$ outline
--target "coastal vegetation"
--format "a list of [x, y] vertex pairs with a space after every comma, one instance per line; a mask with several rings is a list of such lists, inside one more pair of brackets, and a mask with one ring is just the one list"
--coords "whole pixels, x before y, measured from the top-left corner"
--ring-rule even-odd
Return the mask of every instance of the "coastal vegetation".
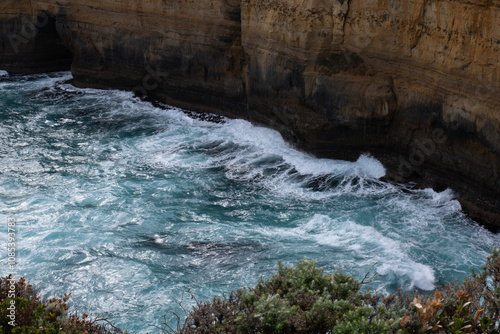
[[347, 51], [343, 51], [338, 53], [333, 53], [327, 58], [321, 61], [320, 64], [325, 72], [330, 75], [335, 74], [342, 72], [346, 72], [360, 74], [366, 74], [367, 69], [364, 65], [364, 61], [360, 56], [353, 52]]
[[[37, 290], [22, 277], [17, 281], [10, 276], [0, 278], [0, 334], [50, 334], [54, 333], [89, 334], [111, 334], [115, 331], [120, 332], [105, 319], [92, 319], [86, 314], [81, 315], [68, 313], [69, 306], [67, 303], [72, 293], [66, 294], [60, 298], [42, 299]], [[103, 323], [107, 323], [109, 327], [108, 329]]]
[[178, 322], [177, 328], [173, 328], [164, 322], [163, 332], [167, 333], [369, 333], [499, 333], [500, 299], [500, 252], [495, 249], [480, 272], [474, 272], [460, 284], [451, 283], [441, 287], [427, 295], [421, 295], [416, 291], [410, 294], [399, 292], [393, 294], [385, 295], [362, 288], [374, 277], [368, 274], [360, 281], [339, 270], [332, 274], [324, 274], [322, 269], [317, 267], [317, 263], [306, 259], [295, 266], [285, 266], [280, 262], [278, 271], [274, 276], [266, 280], [261, 278], [254, 288], [239, 289], [221, 297], [215, 297], [210, 301], [198, 302], [182, 324]]
[[[450, 283], [437, 289], [430, 294], [421, 295], [416, 291], [410, 294], [401, 292], [385, 295], [364, 288], [375, 277], [369, 273], [360, 281], [338, 269], [335, 273], [324, 274], [323, 269], [317, 267], [317, 263], [305, 259], [294, 266], [286, 266], [280, 261], [277, 274], [266, 280], [261, 277], [255, 287], [239, 289], [221, 297], [215, 297], [210, 301], [199, 301], [193, 296], [196, 303], [191, 311], [187, 311], [184, 320], [176, 314], [176, 326], [165, 320], [161, 326], [153, 326], [165, 333], [358, 333], [499, 333], [500, 301], [500, 250], [494, 249], [480, 272], [473, 271], [462, 283]], [[0, 333], [106, 333], [122, 332], [104, 319], [90, 320], [87, 314], [69, 314], [67, 302], [70, 296], [66, 294], [61, 298], [41, 299], [35, 289], [22, 278], [15, 283], [16, 327], [9, 325], [9, 307], [13, 301], [8, 296], [11, 283], [10, 277], [3, 277], [0, 286]], [[102, 320], [107, 322], [104, 327]]]

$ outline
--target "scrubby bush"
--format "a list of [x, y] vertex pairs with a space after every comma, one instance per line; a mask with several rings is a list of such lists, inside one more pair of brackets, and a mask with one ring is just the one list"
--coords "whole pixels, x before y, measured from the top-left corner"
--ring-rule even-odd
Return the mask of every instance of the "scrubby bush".
[[396, 333], [401, 327], [400, 323], [406, 312], [398, 307], [394, 307], [397, 296], [383, 304], [377, 301], [382, 297], [361, 291], [362, 283], [340, 270], [333, 274], [323, 275], [323, 270], [317, 267], [317, 263], [306, 260], [297, 263], [296, 267], [286, 267], [280, 262], [277, 274], [267, 280], [260, 279], [254, 288], [240, 289], [223, 298], [216, 297], [210, 302], [199, 302], [188, 315], [185, 323], [176, 332], [183, 333], [344, 333]]
[[[85, 333], [90, 334], [110, 334], [116, 332], [121, 332], [113, 326], [114, 332], [108, 329], [97, 321], [103, 320], [107, 322], [105, 319], [98, 319], [90, 320], [87, 314], [83, 314], [80, 318], [77, 314], [68, 314], [69, 307], [66, 303], [72, 294], [66, 294], [61, 298], [54, 298], [47, 300], [43, 300], [32, 286], [26, 283], [25, 278], [20, 278], [17, 282], [9, 276], [0, 278], [0, 334], [45, 334], [62, 333], [81, 334]], [[8, 317], [11, 313], [9, 308], [13, 301], [15, 301], [15, 317]], [[13, 284], [14, 289], [10, 288]]]
[[488, 258], [480, 273], [472, 272], [472, 276], [465, 279], [462, 285], [454, 284], [449, 284], [435, 291], [433, 295], [425, 298], [415, 297], [411, 303], [413, 307], [409, 316], [419, 318], [424, 333], [500, 333], [500, 327], [499, 319], [500, 313], [500, 252], [496, 248]]
[[317, 263], [306, 259], [295, 266], [286, 267], [280, 262], [277, 274], [267, 280], [261, 278], [254, 288], [246, 288], [231, 292], [228, 296], [216, 297], [211, 301], [197, 302], [182, 325], [179, 320], [177, 329], [165, 327], [163, 332], [174, 333], [341, 333], [487, 333], [491, 334], [500, 333], [500, 251], [494, 250], [480, 273], [472, 272], [472, 276], [465, 279], [463, 284], [449, 284], [439, 288], [429, 295], [420, 296], [416, 291], [411, 294], [398, 292], [394, 294], [385, 295], [363, 290], [365, 279], [361, 282], [339, 270], [333, 274], [323, 274], [323, 270], [317, 267]]
[[[361, 282], [339, 270], [332, 274], [324, 274], [322, 269], [317, 267], [317, 263], [306, 260], [298, 262], [296, 266], [284, 266], [280, 261], [277, 274], [266, 280], [261, 277], [255, 287], [240, 289], [222, 297], [215, 297], [210, 301], [200, 302], [196, 300], [196, 304], [183, 321], [177, 315], [177, 328], [171, 328], [165, 318], [162, 329], [164, 333], [190, 334], [195, 333], [333, 333], [337, 334], [360, 333], [451, 333], [455, 334], [470, 333], [500, 334], [500, 251], [495, 249], [479, 273], [474, 272], [460, 284], [449, 284], [435, 290], [432, 294], [420, 296], [418, 292], [383, 295], [363, 289], [363, 285], [370, 281], [367, 275]], [[11, 302], [9, 296], [10, 284], [9, 277], [0, 279], [0, 334], [100, 333], [107, 334], [113, 332], [97, 323], [97, 319], [91, 321], [85, 313], [81, 318], [74, 314], [69, 315], [67, 301], [70, 295], [43, 301], [33, 288], [22, 278], [15, 283], [16, 327], [9, 326], [8, 309]], [[122, 332], [112, 326], [114, 332]]]

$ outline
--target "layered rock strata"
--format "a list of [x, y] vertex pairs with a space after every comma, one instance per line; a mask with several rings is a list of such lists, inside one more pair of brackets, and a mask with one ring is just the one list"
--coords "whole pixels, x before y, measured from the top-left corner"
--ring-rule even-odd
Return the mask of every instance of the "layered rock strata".
[[5, 0], [0, 3], [0, 67], [13, 72], [45, 71], [71, 67], [76, 84], [132, 89], [139, 95], [200, 111], [209, 111], [233, 117], [242, 117], [277, 129], [293, 144], [318, 156], [353, 160], [362, 152], [370, 152], [388, 167], [388, 178], [402, 182], [415, 180], [424, 186], [432, 186], [439, 190], [449, 186], [458, 193], [464, 209], [474, 218], [491, 225], [500, 226], [500, 0], [417, 0], [408, 2], [351, 0], [127, 0], [89, 1], [65, 0]]

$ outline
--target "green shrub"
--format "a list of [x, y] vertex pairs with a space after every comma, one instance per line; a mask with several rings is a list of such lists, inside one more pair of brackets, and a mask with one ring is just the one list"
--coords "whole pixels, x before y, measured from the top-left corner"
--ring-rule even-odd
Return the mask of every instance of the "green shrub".
[[[25, 278], [20, 278], [17, 282], [13, 280], [11, 276], [0, 278], [0, 334], [49, 334], [62, 333], [81, 334], [85, 333], [90, 334], [109, 334], [114, 332], [97, 323], [97, 319], [93, 320], [89, 320], [87, 314], [83, 314], [81, 318], [75, 314], [68, 314], [69, 307], [66, 303], [72, 294], [66, 294], [61, 298], [54, 298], [47, 300], [42, 300], [32, 286], [26, 283]], [[15, 320], [9, 318], [12, 301], [15, 301]], [[121, 331], [111, 325], [117, 333]], [[13, 284], [15, 289], [11, 290]], [[14, 296], [12, 291], [15, 291]]]
[[[317, 264], [306, 259], [288, 267], [279, 262], [278, 271], [274, 276], [266, 280], [261, 277], [254, 288], [241, 289], [205, 302], [198, 302], [183, 322], [177, 317], [178, 323], [175, 329], [164, 323], [163, 333], [263, 333], [267, 334], [292, 333], [333, 333], [337, 334], [358, 333], [477, 333], [500, 334], [500, 251], [495, 249], [479, 273], [473, 271], [471, 277], [467, 277], [462, 284], [448, 284], [435, 290], [432, 294], [421, 296], [416, 291], [411, 294], [398, 292], [394, 294], [382, 295], [361, 289], [366, 282], [364, 278], [361, 282], [338, 269], [334, 274], [324, 274]], [[67, 301], [71, 295], [42, 301], [36, 292], [22, 277], [15, 285], [16, 327], [9, 326], [9, 306], [12, 301], [9, 297], [10, 277], [0, 278], [0, 334], [104, 333], [113, 333], [84, 314], [81, 318], [74, 314], [69, 315]], [[115, 332], [122, 332], [111, 325]]]
[[176, 330], [171, 329], [163, 331], [171, 333], [333, 333], [341, 334], [356, 333], [479, 333], [500, 334], [500, 251], [495, 249], [480, 273], [472, 272], [472, 276], [465, 279], [463, 284], [451, 284], [438, 288], [431, 295], [420, 296], [417, 291], [410, 294], [397, 293], [386, 295], [360, 290], [365, 282], [361, 282], [339, 270], [335, 273], [323, 275], [323, 270], [317, 267], [317, 263], [306, 259], [295, 266], [286, 267], [280, 261], [277, 274], [266, 281], [261, 277], [254, 288], [239, 289], [222, 298], [215, 297], [211, 302], [198, 302], [191, 312], [189, 312], [183, 326], [179, 322]]
[[436, 290], [433, 295], [423, 298], [416, 296], [412, 302], [413, 309], [410, 316], [419, 318], [424, 333], [500, 333], [499, 321], [500, 313], [500, 253], [496, 248], [488, 258], [480, 273], [472, 272], [472, 276], [465, 279], [462, 285], [454, 284], [449, 284]]

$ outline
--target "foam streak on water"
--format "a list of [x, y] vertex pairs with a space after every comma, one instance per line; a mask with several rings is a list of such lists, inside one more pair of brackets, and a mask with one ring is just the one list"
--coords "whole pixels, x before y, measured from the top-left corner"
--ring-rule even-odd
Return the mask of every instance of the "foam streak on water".
[[[31, 76], [11, 76], [0, 72], [0, 222], [13, 215], [19, 220], [19, 270], [48, 297], [72, 291], [73, 310], [97, 311], [123, 328], [146, 332], [148, 323], [157, 323], [170, 311], [179, 311], [178, 302], [188, 287], [200, 300], [244, 286], [254, 285], [261, 274], [267, 277], [275, 271], [279, 259], [292, 263], [305, 257], [315, 260], [329, 272], [339, 267], [361, 279], [373, 264], [380, 275], [372, 284], [372, 288], [390, 292], [399, 288], [430, 290], [439, 284], [463, 278], [471, 268], [482, 265], [499, 238], [465, 217], [451, 191], [413, 190], [379, 181], [385, 173], [384, 167], [370, 156], [363, 155], [355, 162], [317, 159], [288, 146], [277, 132], [239, 120], [226, 120], [221, 124], [192, 119], [176, 108], [161, 109], [133, 98], [131, 94], [119, 91], [81, 90], [63, 82], [71, 77], [66, 73]], [[6, 250], [4, 246], [0, 268], [6, 268]], [[3, 228], [0, 239], [6, 241], [7, 231]]]

